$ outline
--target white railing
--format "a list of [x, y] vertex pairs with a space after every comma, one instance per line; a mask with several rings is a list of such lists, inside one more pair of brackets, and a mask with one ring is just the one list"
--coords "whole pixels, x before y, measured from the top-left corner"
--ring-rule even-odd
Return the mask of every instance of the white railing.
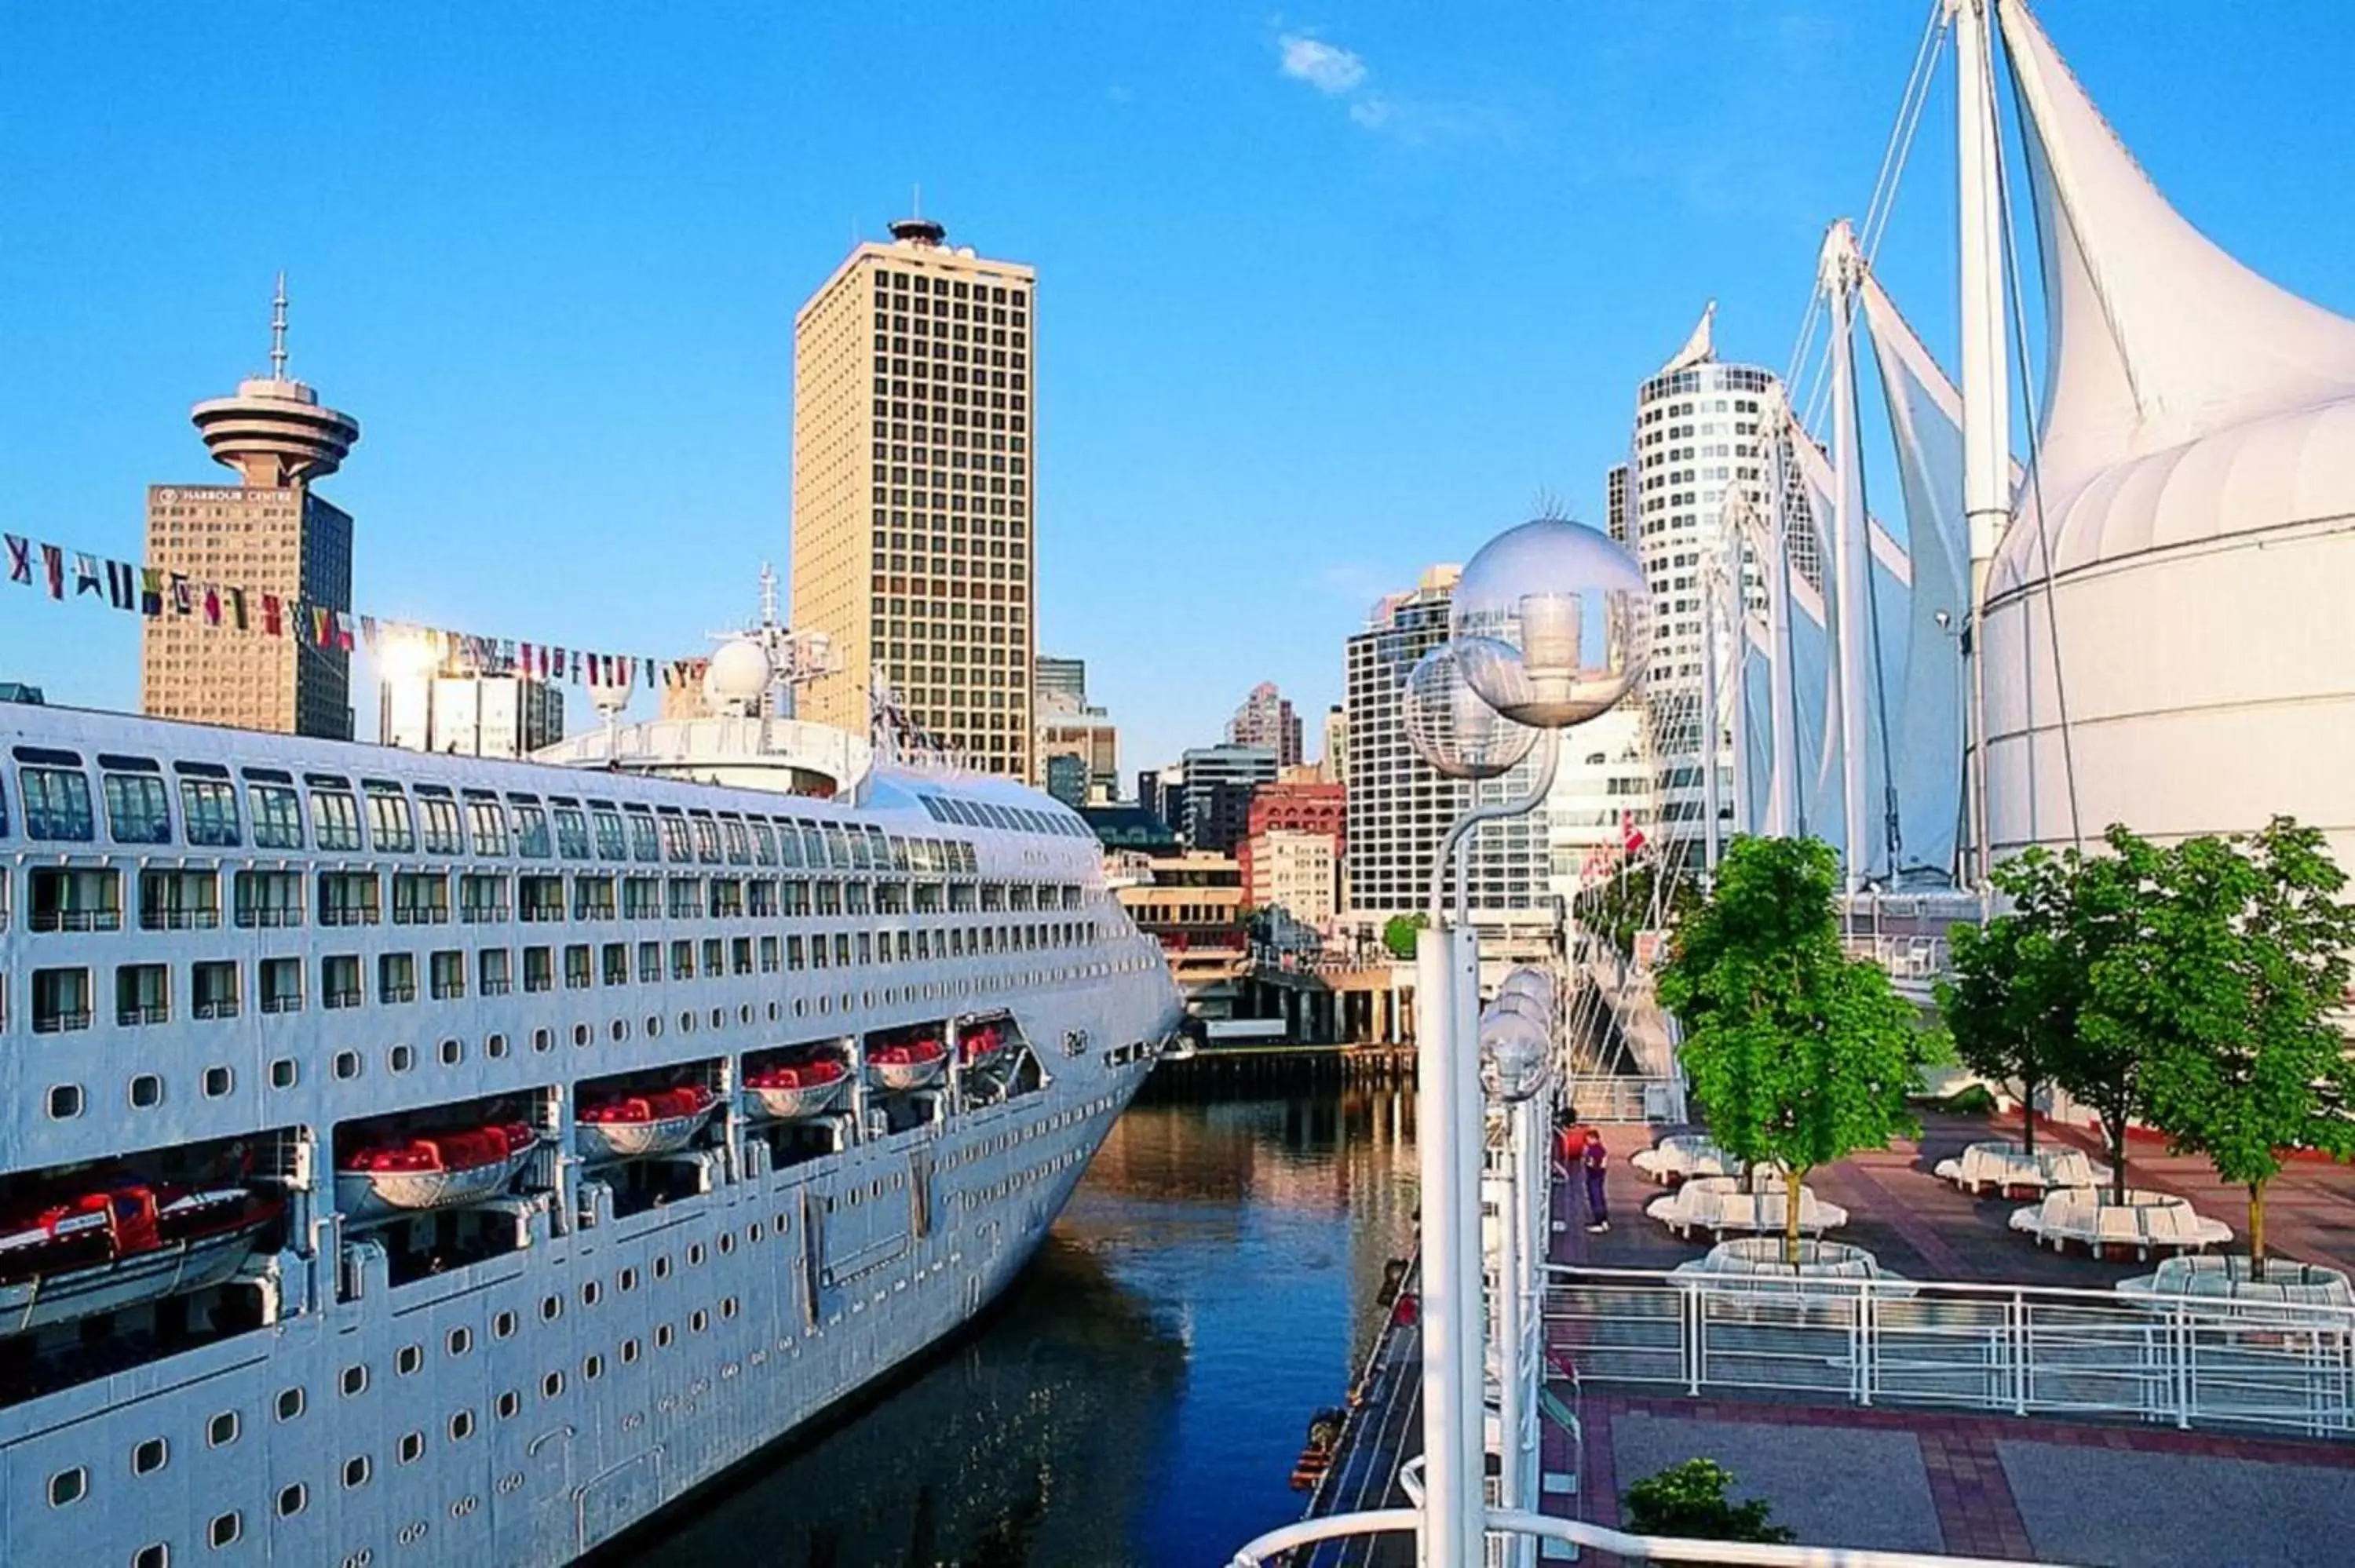
[[[1611, 1553], [1630, 1561], [1752, 1565], [1755, 1568], [2036, 1568], [2012, 1560], [1955, 1557], [1886, 1551], [1750, 1543], [1643, 1536], [1592, 1523], [1499, 1509], [1485, 1510], [1485, 1524], [1489, 1532], [1566, 1542]], [[1422, 1516], [1417, 1509], [1393, 1509], [1304, 1520], [1272, 1531], [1245, 1545], [1231, 1561], [1228, 1568], [1271, 1568], [1278, 1554], [1317, 1542], [1359, 1535], [1413, 1533], [1419, 1529]]]
[[1562, 1100], [1582, 1122], [1678, 1125], [1684, 1120], [1682, 1086], [1674, 1077], [1604, 1075], [1567, 1075], [1562, 1080]]
[[2190, 1296], [2121, 1298], [2103, 1291], [1899, 1280], [1706, 1279], [1647, 1271], [1556, 1267], [1549, 1271], [1545, 1312], [1548, 1350], [1569, 1361], [1582, 1383], [1667, 1386], [1690, 1395], [1746, 1391], [1864, 1404], [1914, 1404], [2027, 1414], [2126, 1417], [2183, 1427], [2261, 1428], [2318, 1436], [2355, 1437], [2355, 1308], [2233, 1304]]

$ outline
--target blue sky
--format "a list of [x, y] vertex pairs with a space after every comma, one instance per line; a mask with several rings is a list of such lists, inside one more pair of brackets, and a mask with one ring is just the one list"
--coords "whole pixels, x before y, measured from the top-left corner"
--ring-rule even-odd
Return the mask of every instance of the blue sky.
[[[1312, 715], [1338, 696], [1342, 641], [1378, 595], [1519, 519], [1543, 493], [1599, 521], [1603, 471], [1624, 449], [1633, 390], [1717, 298], [1721, 353], [1781, 368], [1791, 351], [1824, 223], [1863, 207], [1927, 4], [1591, 2], [1484, 7], [1358, 6], [1313, 13], [1146, 5], [9, 6], [0, 30], [0, 420], [14, 450], [6, 531], [134, 556], [147, 482], [216, 481], [186, 410], [262, 366], [272, 274], [291, 274], [293, 369], [363, 422], [363, 443], [324, 491], [357, 517], [357, 599], [374, 613], [567, 644], [685, 652], [749, 611], [758, 562], [789, 556], [791, 315], [847, 248], [922, 197], [958, 241], [1038, 266], [1041, 651], [1081, 655], [1123, 727], [1127, 771], [1209, 739], [1252, 683], [1273, 678]], [[2048, 0], [2047, 29], [2144, 164], [2187, 214], [2260, 270], [2339, 311], [2355, 313], [2355, 111], [2343, 89], [2355, 19], [2322, 0], [2238, 7]], [[136, 703], [134, 626], [0, 586], [0, 676], [37, 680], [59, 701]], [[1951, 339], [1950, 89], [1940, 89], [1908, 175], [1881, 271], [1942, 353]]]

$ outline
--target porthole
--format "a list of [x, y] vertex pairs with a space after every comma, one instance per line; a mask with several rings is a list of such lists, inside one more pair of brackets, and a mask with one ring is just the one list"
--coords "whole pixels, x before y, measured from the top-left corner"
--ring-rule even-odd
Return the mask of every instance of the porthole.
[[793, 1011], [796, 1017], [805, 1016], [806, 1012], [806, 998], [795, 998], [793, 1003]]
[[424, 1437], [421, 1432], [412, 1431], [401, 1436], [397, 1446], [398, 1461], [403, 1464], [413, 1463], [422, 1456], [424, 1448]]
[[396, 1074], [406, 1074], [413, 1068], [415, 1061], [414, 1047], [406, 1044], [393, 1046], [389, 1054], [389, 1063], [391, 1071]]
[[155, 1542], [141, 1548], [131, 1558], [132, 1568], [168, 1568], [170, 1559], [168, 1544]]
[[534, 1053], [544, 1054], [553, 1049], [553, 1039], [552, 1033], [545, 1028], [535, 1029], [532, 1041]]
[[151, 1108], [160, 1104], [164, 1097], [164, 1086], [160, 1076], [154, 1074], [138, 1074], [130, 1079], [128, 1085], [129, 1102], [133, 1108]]
[[460, 1065], [464, 1058], [464, 1046], [459, 1040], [453, 1038], [442, 1042], [439, 1048], [440, 1060], [444, 1066], [453, 1067]]
[[223, 1412], [213, 1416], [208, 1424], [207, 1439], [208, 1446], [218, 1448], [235, 1442], [240, 1435], [240, 1424], [239, 1414], [234, 1412]]
[[602, 1284], [594, 1279], [583, 1282], [581, 1290], [581, 1298], [583, 1307], [593, 1308], [598, 1304], [602, 1295]]
[[662, 1022], [658, 1015], [648, 1015], [645, 1022], [645, 1032], [648, 1038], [660, 1038], [662, 1032]]
[[673, 1341], [674, 1330], [669, 1324], [657, 1325], [654, 1337], [655, 1345], [657, 1350], [667, 1349]]
[[368, 1384], [368, 1373], [366, 1365], [354, 1364], [345, 1368], [341, 1375], [341, 1391], [346, 1396], [356, 1396], [365, 1392]]
[[305, 1409], [305, 1393], [301, 1387], [290, 1387], [281, 1391], [276, 1401], [276, 1417], [281, 1422], [288, 1422], [299, 1417]]
[[667, 1255], [657, 1255], [653, 1269], [655, 1279], [660, 1280], [668, 1278], [671, 1272], [671, 1261]]
[[591, 1043], [592, 1034], [589, 1025], [583, 1022], [575, 1024], [572, 1033], [573, 1044], [578, 1048], [585, 1048]]
[[766, 1016], [769, 1022], [774, 1022], [780, 1019], [780, 1004], [773, 1000], [767, 1003]]
[[694, 1243], [689, 1245], [686, 1250], [686, 1261], [689, 1267], [698, 1266], [703, 1263], [705, 1256], [705, 1250], [702, 1243]]
[[510, 1310], [502, 1310], [494, 1317], [493, 1330], [496, 1339], [504, 1340], [510, 1337], [516, 1332], [517, 1322], [516, 1314]]
[[153, 1473], [163, 1468], [168, 1461], [168, 1445], [164, 1438], [151, 1438], [137, 1444], [132, 1453], [132, 1469], [134, 1476]]
[[504, 1033], [493, 1033], [486, 1038], [485, 1048], [486, 1056], [494, 1060], [505, 1060], [509, 1054], [509, 1042]]
[[512, 1391], [500, 1393], [496, 1404], [496, 1413], [501, 1419], [511, 1419], [519, 1413], [521, 1406], [520, 1395]]
[[293, 1483], [281, 1489], [276, 1499], [277, 1511], [281, 1517], [292, 1517], [304, 1511], [307, 1504], [307, 1489], [303, 1483]]
[[708, 1326], [709, 1320], [707, 1312], [699, 1308], [690, 1314], [689, 1320], [690, 1332], [698, 1333], [704, 1332]]
[[584, 1379], [594, 1380], [602, 1376], [603, 1363], [602, 1356], [595, 1354], [591, 1354], [584, 1359], [581, 1369]]
[[87, 1495], [89, 1478], [87, 1467], [77, 1466], [53, 1474], [48, 1479], [48, 1494], [49, 1505], [53, 1508], [62, 1508], [78, 1501]]
[[747, 1227], [747, 1241], [757, 1245], [763, 1238], [764, 1229], [762, 1222], [755, 1221]]
[[564, 1374], [560, 1372], [550, 1372], [543, 1378], [542, 1392], [545, 1398], [553, 1399], [560, 1396], [564, 1389]]
[[562, 1310], [562, 1303], [561, 1298], [554, 1295], [544, 1297], [540, 1310], [543, 1321], [553, 1321], [559, 1317]]
[[346, 1461], [342, 1471], [343, 1485], [347, 1489], [356, 1489], [367, 1485], [371, 1472], [371, 1463], [366, 1456], [356, 1456]]
[[717, 1240], [718, 1249], [723, 1256], [732, 1255], [736, 1243], [733, 1232], [723, 1232]]
[[737, 1298], [732, 1296], [723, 1298], [720, 1307], [722, 1319], [731, 1320], [737, 1316], [739, 1309], [739, 1302]]
[[636, 1290], [638, 1283], [638, 1275], [635, 1266], [626, 1266], [620, 1270], [617, 1278], [617, 1287], [625, 1293]]
[[293, 1088], [299, 1080], [299, 1065], [293, 1058], [278, 1058], [271, 1062], [267, 1078], [272, 1089], [282, 1090]]
[[423, 1362], [423, 1353], [421, 1346], [410, 1344], [400, 1348], [396, 1354], [396, 1371], [401, 1375], [410, 1375], [421, 1370]]
[[623, 1341], [621, 1348], [621, 1358], [625, 1364], [634, 1364], [638, 1361], [641, 1351], [640, 1340], [631, 1337]]
[[715, 1007], [710, 1011], [709, 1024], [712, 1029], [719, 1030], [725, 1028], [726, 1016], [723, 1009]]
[[474, 1428], [474, 1418], [471, 1411], [461, 1410], [451, 1416], [448, 1427], [451, 1441], [463, 1441], [470, 1437]]
[[681, 1033], [692, 1033], [696, 1026], [694, 1014], [690, 1012], [683, 1011], [679, 1015], [678, 1022]]
[[208, 1531], [208, 1543], [216, 1550], [225, 1548], [234, 1543], [241, 1534], [241, 1514], [234, 1510], [215, 1517], [210, 1520]]
[[464, 1356], [471, 1350], [471, 1330], [464, 1326], [451, 1330], [445, 1339], [445, 1347], [448, 1354], [453, 1357]]
[[611, 1022], [609, 1031], [612, 1040], [618, 1044], [627, 1040], [629, 1033], [629, 1025], [627, 1020], [616, 1019]]
[[740, 1006], [739, 1011], [739, 1021], [741, 1024], [749, 1025], [753, 1022], [753, 1010], [751, 1004], [747, 1003]]
[[333, 1074], [336, 1079], [347, 1081], [358, 1077], [362, 1070], [362, 1062], [357, 1053], [348, 1050], [337, 1051], [333, 1059]]

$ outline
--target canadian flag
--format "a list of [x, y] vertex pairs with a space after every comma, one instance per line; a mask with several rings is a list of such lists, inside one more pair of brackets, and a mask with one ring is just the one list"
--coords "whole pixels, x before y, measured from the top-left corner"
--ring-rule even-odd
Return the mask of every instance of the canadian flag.
[[1645, 847], [1646, 842], [1640, 830], [1636, 827], [1632, 812], [1623, 811], [1621, 825], [1623, 853], [1631, 855], [1637, 853]]

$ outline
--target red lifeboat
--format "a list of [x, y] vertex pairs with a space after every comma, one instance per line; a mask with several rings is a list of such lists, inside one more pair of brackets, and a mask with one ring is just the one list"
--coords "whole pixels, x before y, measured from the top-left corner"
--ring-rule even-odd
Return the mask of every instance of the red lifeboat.
[[0, 1222], [0, 1334], [11, 1334], [219, 1284], [242, 1266], [263, 1229], [283, 1213], [283, 1201], [237, 1184], [175, 1186], [122, 1177]]
[[745, 1086], [748, 1100], [758, 1112], [773, 1119], [797, 1119], [819, 1114], [837, 1102], [847, 1085], [848, 1075], [844, 1063], [833, 1056], [819, 1056], [795, 1063], [783, 1063], [758, 1068], [747, 1074]]
[[958, 1044], [961, 1063], [967, 1067], [979, 1066], [994, 1061], [1002, 1055], [1009, 1043], [1008, 1033], [1000, 1023], [990, 1022], [972, 1026], [960, 1033]]
[[906, 1042], [878, 1044], [868, 1049], [868, 1067], [880, 1088], [888, 1092], [901, 1092], [924, 1086], [939, 1079], [946, 1064], [946, 1049], [938, 1038], [927, 1036]]
[[538, 1141], [538, 1135], [526, 1122], [511, 1121], [418, 1134], [365, 1145], [350, 1151], [336, 1166], [337, 1203], [353, 1219], [374, 1219], [398, 1213], [432, 1210], [480, 1202], [503, 1191]]
[[574, 1141], [576, 1150], [585, 1160], [608, 1160], [674, 1152], [685, 1147], [710, 1117], [719, 1102], [717, 1094], [702, 1085], [687, 1085], [645, 1091], [584, 1097], [575, 1117]]

